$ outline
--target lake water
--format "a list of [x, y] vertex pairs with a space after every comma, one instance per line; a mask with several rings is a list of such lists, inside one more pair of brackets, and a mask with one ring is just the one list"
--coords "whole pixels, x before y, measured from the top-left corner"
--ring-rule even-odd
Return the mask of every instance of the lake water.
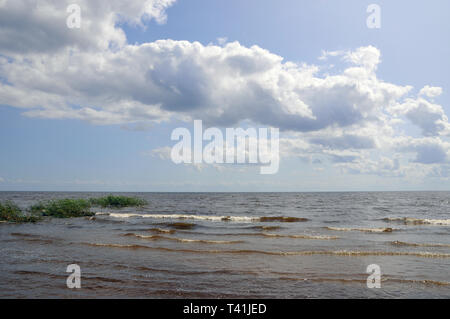
[[[108, 209], [93, 209], [97, 214], [95, 218], [47, 219], [35, 224], [0, 224], [0, 298], [41, 298], [46, 297], [79, 298], [119, 297], [124, 298], [403, 298], [450, 298], [450, 192], [349, 192], [345, 193], [127, 193], [123, 195], [142, 197], [150, 203], [144, 208]], [[85, 198], [102, 196], [102, 193], [0, 192], [0, 201], [11, 200], [24, 209], [38, 201], [60, 198]], [[69, 289], [66, 285], [68, 264], [78, 264], [81, 269], [81, 289]], [[381, 288], [368, 289], [366, 268], [372, 264], [378, 265], [381, 272]]]

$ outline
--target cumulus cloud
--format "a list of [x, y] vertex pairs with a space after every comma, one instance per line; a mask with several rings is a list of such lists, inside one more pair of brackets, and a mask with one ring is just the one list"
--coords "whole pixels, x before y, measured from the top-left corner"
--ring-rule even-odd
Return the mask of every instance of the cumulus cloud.
[[[319, 130], [334, 126], [341, 127], [360, 125], [378, 119], [384, 108], [394, 103], [409, 91], [410, 87], [400, 86], [378, 80], [373, 72], [375, 68], [372, 54], [363, 53], [366, 49], [358, 49], [355, 59], [357, 64], [347, 69], [341, 74], [319, 77], [316, 66], [300, 65], [289, 62], [283, 62], [283, 58], [257, 46], [247, 48], [234, 41], [223, 47], [211, 45], [205, 46], [197, 42], [160, 40], [140, 45], [128, 45], [118, 51], [85, 52], [79, 50], [76, 55], [59, 53], [46, 60], [41, 56], [17, 59], [12, 62], [4, 58], [0, 62], [0, 72], [9, 81], [0, 86], [1, 97], [0, 102], [29, 109], [27, 115], [56, 118], [76, 118], [88, 120], [95, 123], [128, 123], [142, 120], [157, 121], [175, 117], [191, 119], [201, 119], [210, 125], [221, 126], [231, 126], [245, 120], [286, 130], [305, 132]], [[363, 60], [366, 55], [369, 60], [366, 64]], [[369, 52], [379, 51], [371, 47]]]
[[424, 95], [428, 97], [433, 98], [438, 96], [442, 94], [442, 90], [443, 91], [441, 87], [431, 87], [427, 85], [421, 89], [419, 93], [419, 95]]
[[335, 136], [327, 137], [319, 137], [311, 138], [310, 141], [312, 143], [321, 145], [327, 148], [336, 149], [370, 149], [375, 147], [375, 143], [373, 137], [364, 136], [352, 135], [348, 135], [340, 136], [333, 137]]
[[[127, 24], [144, 29], [149, 19], [163, 24], [167, 18], [165, 10], [174, 4], [174, 0], [121, 1], [117, 0], [88, 1], [80, 0], [82, 23], [81, 29], [66, 28], [67, 8], [71, 1], [0, 0], [0, 103], [23, 109], [24, 114], [31, 117], [80, 119], [96, 124], [119, 124], [125, 127], [146, 127], [153, 122], [201, 119], [208, 126], [237, 127], [243, 120], [258, 125], [278, 127], [285, 135], [280, 142], [281, 152], [286, 156], [295, 156], [311, 163], [323, 163], [327, 161], [342, 169], [366, 173], [394, 171], [400, 175], [400, 153], [415, 154], [410, 165], [432, 165], [448, 163], [449, 146], [442, 138], [450, 133], [450, 124], [442, 106], [431, 100], [442, 93], [442, 88], [425, 85], [415, 97], [411, 95], [412, 87], [386, 82], [378, 78], [376, 72], [382, 57], [379, 49], [370, 46], [338, 51], [323, 51], [319, 59], [326, 62], [330, 57], [338, 57], [347, 65], [342, 71], [331, 74], [321, 74], [323, 66], [287, 61], [282, 57], [258, 46], [246, 47], [237, 42], [227, 42], [227, 38], [218, 38], [218, 45], [168, 39], [133, 45], [128, 43], [122, 25]], [[422, 136], [412, 138], [400, 128], [407, 121], [421, 130]], [[167, 147], [151, 153], [160, 158], [166, 158]]]
[[400, 170], [400, 164], [398, 158], [393, 159], [383, 156], [376, 160], [370, 159], [360, 159], [352, 161], [348, 163], [340, 163], [335, 166], [340, 168], [343, 172], [353, 174], [371, 174], [381, 176], [403, 176], [405, 175], [403, 170]]
[[416, 154], [414, 161], [419, 163], [426, 164], [444, 163], [449, 162], [450, 156], [450, 143], [444, 141], [437, 137], [419, 138], [406, 137], [404, 138], [400, 138], [395, 141], [395, 147], [398, 151], [405, 152], [411, 152]]
[[345, 60], [352, 62], [354, 64], [362, 66], [369, 70], [374, 71], [380, 62], [381, 53], [378, 49], [372, 46], [368, 46], [366, 47], [362, 47], [354, 51], [344, 53]]
[[423, 135], [427, 136], [446, 135], [450, 133], [450, 125], [447, 117], [441, 105], [434, 104], [422, 98], [415, 99], [407, 98], [405, 102], [392, 108], [391, 111], [407, 117], [412, 123], [421, 128]]
[[164, 23], [166, 19], [165, 10], [176, 2], [173, 0], [132, 0], [128, 1], [114, 0], [79, 0], [75, 2], [81, 7], [81, 29], [69, 29], [66, 25], [66, 20], [70, 14], [67, 10], [68, 6], [75, 3], [71, 0], [1, 0], [0, 5], [0, 53], [11, 55], [37, 53], [47, 53], [52, 54], [67, 47], [78, 48], [85, 50], [103, 50], [113, 47], [120, 47], [126, 44], [126, 35], [118, 25], [122, 23], [143, 26], [145, 22], [153, 19], [159, 23]]

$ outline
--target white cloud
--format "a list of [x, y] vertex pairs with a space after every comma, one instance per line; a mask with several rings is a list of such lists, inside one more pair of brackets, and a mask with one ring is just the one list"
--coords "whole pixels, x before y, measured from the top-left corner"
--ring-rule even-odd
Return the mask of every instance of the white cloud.
[[437, 137], [416, 138], [408, 137], [396, 139], [395, 143], [395, 147], [398, 151], [403, 152], [411, 152], [416, 154], [416, 158], [412, 161], [424, 164], [449, 163], [450, 161], [450, 143], [443, 141]]
[[228, 38], [226, 37], [218, 37], [217, 39], [217, 43], [222, 46], [225, 45], [228, 40]]
[[[131, 0], [127, 1], [117, 0], [79, 0], [75, 2], [71, 0], [2, 0], [0, 4], [0, 53], [14, 56], [23, 54], [38, 53], [52, 54], [67, 47], [73, 47], [85, 50], [106, 50], [112, 47], [121, 47], [126, 44], [126, 37], [124, 31], [116, 24], [125, 23], [141, 26], [147, 21], [152, 19], [163, 24], [166, 20], [165, 9], [174, 4], [176, 0]], [[69, 29], [66, 25], [66, 19], [71, 14], [66, 11], [68, 6], [75, 3], [81, 7], [81, 29]]]
[[[371, 45], [345, 51], [324, 51], [319, 59], [325, 61], [330, 57], [338, 57], [350, 64], [340, 73], [320, 75], [321, 66], [290, 62], [258, 46], [246, 47], [237, 42], [227, 42], [226, 38], [217, 39], [219, 46], [169, 39], [135, 45], [129, 44], [120, 26], [125, 23], [145, 29], [148, 19], [163, 23], [166, 19], [165, 10], [174, 4], [175, 0], [91, 1], [85, 0], [77, 1], [82, 10], [82, 28], [77, 30], [66, 28], [66, 6], [73, 1], [49, 1], [16, 0], [0, 2], [0, 103], [24, 109], [24, 115], [35, 117], [80, 119], [96, 124], [120, 124], [124, 127], [145, 128], [153, 122], [202, 119], [207, 126], [235, 127], [244, 120], [259, 125], [278, 127], [285, 134], [280, 143], [281, 152], [286, 156], [294, 156], [311, 163], [323, 163], [327, 161], [340, 168], [363, 173], [406, 174], [400, 163], [413, 153], [409, 167], [430, 166], [448, 163], [449, 146], [442, 138], [450, 133], [450, 124], [442, 106], [428, 101], [442, 93], [442, 88], [425, 85], [416, 98], [409, 95], [413, 87], [382, 81], [377, 77], [376, 70], [381, 61], [381, 51]], [[420, 129], [423, 136], [411, 137], [399, 128], [406, 120]], [[167, 147], [151, 153], [166, 159]]]
[[345, 53], [345, 60], [357, 65], [363, 66], [365, 68], [370, 71], [375, 71], [377, 67], [381, 60], [380, 59], [381, 55], [379, 50], [371, 45], [366, 47], [362, 47], [354, 51]]
[[383, 176], [404, 176], [404, 172], [400, 168], [399, 160], [397, 158], [393, 159], [383, 156], [376, 160], [364, 158], [349, 162], [338, 163], [336, 166], [346, 173], [357, 174], [369, 174]]
[[328, 59], [330, 57], [334, 57], [341, 56], [345, 54], [345, 51], [341, 50], [334, 51], [330, 51], [322, 50], [322, 54], [321, 55], [318, 59], [323, 61]]
[[234, 42], [222, 47], [184, 41], [160, 40], [155, 42], [138, 45], [128, 45], [117, 51], [86, 52], [78, 50], [76, 56], [65, 51], [48, 57], [40, 55], [15, 60], [11, 63], [4, 59], [0, 63], [0, 73], [13, 85], [1, 84], [0, 89], [1, 94], [0, 103], [27, 108], [26, 115], [53, 118], [74, 118], [87, 120], [96, 123], [131, 123], [141, 121], [160, 121], [175, 117], [186, 119], [201, 119], [209, 124], [219, 126], [230, 126], [245, 120], [286, 130], [306, 132], [319, 130], [334, 126], [341, 127], [360, 125], [380, 117], [384, 108], [396, 102], [409, 91], [410, 87], [400, 86], [379, 81], [373, 72], [373, 57], [369, 54], [369, 62], [362, 61], [366, 55], [354, 59], [365, 66], [352, 66], [340, 74], [323, 77], [316, 76], [318, 67], [284, 62], [281, 57], [256, 46], [248, 48]]
[[167, 147], [162, 147], [151, 150], [151, 151], [147, 153], [152, 156], [157, 157], [163, 160], [170, 160], [171, 158], [171, 147], [165, 146]]
[[433, 98], [438, 96], [442, 94], [442, 90], [443, 91], [441, 87], [431, 87], [427, 85], [421, 89], [419, 93], [419, 95], [424, 95], [428, 97]]
[[391, 112], [406, 116], [410, 121], [421, 129], [424, 136], [446, 135], [450, 134], [450, 124], [446, 115], [441, 105], [434, 104], [422, 98], [415, 99], [407, 98], [405, 102], [390, 109]]
[[368, 136], [362, 136], [347, 134], [349, 135], [337, 136], [323, 137], [319, 137], [311, 138], [310, 141], [312, 143], [321, 145], [327, 148], [336, 149], [368, 149], [373, 148], [376, 146], [375, 142], [373, 138]]

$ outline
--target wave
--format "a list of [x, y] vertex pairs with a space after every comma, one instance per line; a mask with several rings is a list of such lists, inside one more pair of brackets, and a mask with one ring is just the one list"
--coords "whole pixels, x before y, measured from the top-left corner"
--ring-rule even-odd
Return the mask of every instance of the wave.
[[161, 225], [163, 225], [172, 228], [185, 230], [188, 229], [192, 229], [197, 226], [197, 225], [193, 223], [177, 222], [175, 223], [165, 223]]
[[392, 221], [402, 222], [406, 224], [423, 225], [443, 225], [450, 226], [450, 219], [424, 219], [405, 217], [399, 217], [401, 218], [395, 217], [390, 217], [382, 219], [389, 222]]
[[280, 234], [264, 233], [259, 233], [256, 235], [259, 235], [263, 237], [280, 238], [284, 238], [301, 239], [322, 240], [332, 240], [339, 239], [339, 237], [335, 236], [314, 235], [284, 235]]
[[450, 254], [443, 253], [425, 252], [400, 252], [378, 251], [351, 251], [341, 250], [339, 251], [312, 251], [292, 252], [282, 253], [289, 255], [323, 255], [346, 256], [356, 256], [354, 257], [361, 256], [409, 256], [425, 258], [450, 258]]
[[450, 286], [450, 282], [447, 282], [439, 281], [424, 279], [426, 280], [419, 280], [401, 279], [388, 279], [388, 281], [399, 282], [399, 283], [418, 284], [429, 285], [446, 286]]
[[34, 242], [46, 244], [50, 244], [55, 242], [55, 239], [50, 237], [32, 234], [22, 233], [11, 233], [12, 236], [21, 238], [20, 239], [20, 240], [28, 242]]
[[243, 270], [221, 269], [216, 270], [194, 271], [173, 270], [169, 269], [164, 269], [152, 268], [144, 266], [133, 267], [137, 270], [145, 272], [158, 272], [171, 274], [178, 275], [185, 275], [189, 276], [200, 275], [252, 275], [256, 276], [260, 273], [256, 271]]
[[205, 250], [183, 249], [179, 249], [163, 247], [155, 247], [140, 245], [107, 244], [99, 243], [82, 243], [89, 246], [100, 247], [122, 248], [127, 249], [144, 249], [169, 252], [193, 253], [198, 254], [257, 254], [277, 256], [297, 256], [320, 255], [325, 255], [340, 256], [353, 257], [376, 256], [407, 256], [425, 258], [450, 258], [450, 254], [445, 253], [423, 252], [397, 252], [375, 251], [348, 251], [344, 250], [336, 251], [272, 251], [250, 250]]
[[114, 230], [120, 231], [137, 232], [148, 232], [162, 234], [172, 234], [176, 233], [176, 230], [174, 229], [153, 228], [142, 228], [144, 227], [136, 228], [131, 228], [126, 227], [122, 228], [115, 228]]
[[19, 275], [23, 275], [28, 276], [26, 275], [32, 276], [43, 277], [43, 276], [57, 279], [66, 278], [66, 276], [65, 275], [49, 273], [45, 272], [38, 271], [20, 270], [16, 270], [12, 273]]
[[177, 214], [148, 214], [126, 213], [109, 213], [108, 216], [116, 218], [134, 218], [138, 217], [143, 218], [166, 219], [191, 219], [196, 220], [219, 221], [230, 221], [251, 222], [256, 220], [260, 218], [244, 216], [219, 216], [199, 215]]
[[[40, 277], [48, 277], [58, 279], [62, 279], [66, 278], [66, 275], [56, 274], [45, 272], [37, 271], [19, 270], [12, 272], [17, 275], [29, 276]], [[88, 281], [114, 283], [125, 283], [126, 281], [120, 279], [101, 277], [100, 276], [90, 277], [83, 275], [83, 279], [84, 281]], [[84, 287], [89, 289], [88, 286]]]
[[291, 217], [279, 216], [275, 216], [277, 217], [259, 217], [259, 221], [262, 222], [305, 222], [309, 220], [307, 218]]
[[210, 240], [192, 239], [188, 239], [176, 238], [176, 241], [181, 242], [192, 243], [196, 243], [215, 244], [233, 244], [244, 243], [244, 241], [220, 241]]
[[152, 249], [152, 247], [141, 245], [134, 245], [136, 244], [131, 245], [117, 244], [97, 243], [83, 243], [84, 245], [96, 247], [107, 247], [114, 248], [133, 249]]
[[50, 239], [34, 238], [21, 238], [22, 241], [28, 242], [32, 242], [44, 244], [51, 244], [55, 242], [55, 241]]
[[[356, 279], [334, 278], [318, 278], [286, 277], [279, 277], [278, 280], [298, 281], [321, 282], [337, 282], [346, 284], [357, 283], [366, 283], [367, 279]], [[383, 277], [381, 281], [385, 284], [391, 282], [411, 284], [433, 285], [440, 286], [449, 286], [450, 282], [437, 281], [433, 280], [417, 280], [405, 279], [387, 278]]]
[[295, 222], [304, 222], [309, 220], [305, 218], [296, 217], [280, 216], [259, 216], [255, 217], [247, 216], [221, 216], [199, 215], [177, 214], [148, 214], [126, 213], [96, 213], [96, 215], [107, 215], [111, 217], [118, 218], [134, 218], [138, 217], [143, 218], [166, 219], [191, 219], [195, 220], [218, 221], [248, 222], [288, 222], [286, 223]]
[[287, 277], [283, 276], [278, 278], [279, 280], [294, 281], [316, 282], [329, 282], [350, 283], [365, 283], [366, 281], [367, 280], [359, 279], [354, 279], [334, 278], [315, 278], [295, 277]]
[[173, 234], [176, 232], [174, 229], [169, 229], [171, 230], [166, 229], [156, 228], [152, 228], [144, 230], [147, 231], [156, 233]]
[[19, 237], [23, 239], [52, 239], [52, 238], [36, 234], [22, 233], [21, 233], [14, 232], [9, 235], [16, 237]]
[[132, 236], [143, 239], [156, 240], [164, 240], [180, 242], [187, 243], [194, 243], [215, 244], [233, 244], [242, 243], [245, 241], [217, 241], [213, 240], [191, 239], [187, 239], [174, 237], [170, 237], [158, 235], [143, 235], [132, 233], [126, 233], [128, 234], [124, 234], [124, 236]]
[[216, 236], [222, 236], [245, 237], [256, 237], [279, 238], [283, 238], [302, 239], [306, 239], [327, 240], [334, 240], [340, 238], [336, 236], [314, 235], [292, 235], [276, 234], [264, 232], [250, 233], [217, 233], [195, 232], [189, 232], [189, 234], [203, 235]]
[[266, 231], [273, 230], [278, 230], [282, 228], [283, 227], [277, 226], [252, 226], [248, 228], [253, 229], [254, 229]]
[[362, 232], [379, 233], [389, 233], [394, 231], [398, 229], [390, 228], [350, 228], [330, 227], [325, 227], [326, 229], [336, 231], [358, 231]]
[[399, 241], [394, 241], [390, 244], [397, 246], [402, 246], [421, 247], [450, 247], [450, 244], [431, 243], [411, 243]]

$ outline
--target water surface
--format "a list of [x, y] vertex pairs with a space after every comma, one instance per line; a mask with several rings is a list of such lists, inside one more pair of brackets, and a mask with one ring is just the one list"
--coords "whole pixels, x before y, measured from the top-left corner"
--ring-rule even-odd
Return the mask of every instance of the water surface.
[[[91, 298], [107, 297], [120, 298], [412, 298], [450, 298], [450, 192], [357, 192], [352, 193], [127, 193], [123, 195], [142, 197], [150, 203], [144, 208], [108, 209], [93, 209], [100, 214], [93, 218], [47, 219], [35, 224], [0, 224], [0, 298], [82, 297]], [[0, 200], [11, 200], [24, 209], [41, 200], [60, 198], [87, 198], [105, 195], [101, 193], [0, 192]], [[81, 289], [68, 289], [66, 267], [70, 264], [77, 264], [82, 268]], [[380, 289], [369, 289], [366, 284], [367, 276], [366, 269], [372, 263], [381, 267], [382, 280]]]

